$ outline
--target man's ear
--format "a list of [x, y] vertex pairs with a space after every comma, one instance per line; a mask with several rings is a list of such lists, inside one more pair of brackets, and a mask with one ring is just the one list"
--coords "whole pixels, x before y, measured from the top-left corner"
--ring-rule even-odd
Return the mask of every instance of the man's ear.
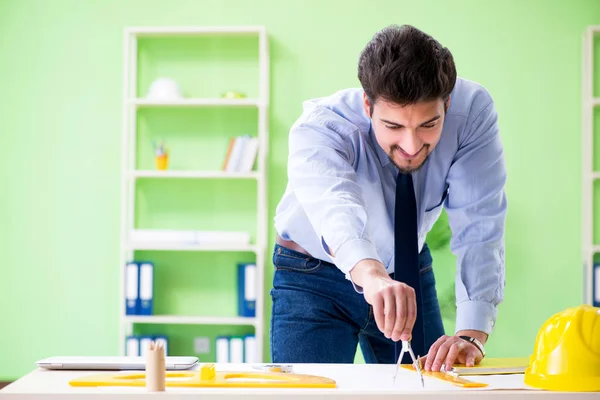
[[363, 93], [363, 102], [364, 110], [367, 116], [370, 118], [372, 117], [371, 114], [372, 106], [366, 94], [367, 93]]
[[447, 112], [450, 106], [450, 101], [451, 99], [449, 95], [445, 102], [444, 106], [445, 112]]

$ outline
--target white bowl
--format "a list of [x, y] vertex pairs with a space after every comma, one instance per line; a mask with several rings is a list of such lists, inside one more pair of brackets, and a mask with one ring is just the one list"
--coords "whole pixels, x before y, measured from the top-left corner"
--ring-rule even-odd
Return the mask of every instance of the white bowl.
[[158, 100], [175, 100], [183, 98], [180, 86], [171, 78], [163, 77], [155, 80], [151, 85], [147, 95], [147, 99]]

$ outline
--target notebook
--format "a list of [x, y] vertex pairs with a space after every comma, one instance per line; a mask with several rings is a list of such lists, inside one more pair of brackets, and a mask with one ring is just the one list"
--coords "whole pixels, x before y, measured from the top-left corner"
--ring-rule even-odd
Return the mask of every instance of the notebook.
[[[36, 365], [41, 368], [56, 370], [144, 370], [146, 362], [145, 357], [96, 356], [92, 357], [76, 356], [65, 356], [61, 357], [50, 357], [36, 362]], [[193, 356], [188, 357], [184, 356], [167, 356], [165, 359], [166, 370], [184, 370], [194, 367], [198, 362], [198, 358]]]
[[479, 364], [472, 367], [468, 367], [463, 364], [455, 364], [452, 369], [452, 372], [461, 375], [488, 375], [511, 374], [516, 374], [525, 373], [526, 368], [529, 366], [529, 357], [519, 357], [517, 358], [484, 358]]

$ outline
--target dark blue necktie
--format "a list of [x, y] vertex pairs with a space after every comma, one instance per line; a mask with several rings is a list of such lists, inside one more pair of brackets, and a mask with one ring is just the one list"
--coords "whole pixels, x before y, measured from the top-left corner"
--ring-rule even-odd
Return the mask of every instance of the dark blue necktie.
[[[394, 279], [410, 286], [414, 289], [416, 297], [417, 316], [412, 333], [411, 345], [415, 356], [424, 356], [424, 334], [422, 312], [422, 301], [419, 268], [418, 239], [417, 228], [417, 208], [412, 177], [410, 173], [398, 173], [397, 182], [395, 208], [395, 256]], [[401, 349], [401, 342], [397, 342], [395, 348], [395, 358], [397, 362]], [[401, 363], [411, 364], [412, 361], [409, 354], [405, 354]]]

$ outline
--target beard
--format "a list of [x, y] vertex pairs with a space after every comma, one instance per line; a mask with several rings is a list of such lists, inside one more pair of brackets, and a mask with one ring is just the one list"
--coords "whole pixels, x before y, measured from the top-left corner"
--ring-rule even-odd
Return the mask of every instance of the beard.
[[408, 173], [413, 172], [417, 170], [422, 167], [427, 160], [429, 156], [430, 152], [429, 150], [430, 146], [429, 144], [425, 144], [421, 151], [425, 152], [426, 154], [422, 161], [416, 160], [417, 159], [411, 160], [405, 160], [410, 164], [407, 166], [401, 166], [397, 164], [394, 160], [393, 156], [396, 151], [400, 150], [400, 146], [396, 145], [392, 145], [388, 154], [390, 161], [398, 168], [401, 173]]

